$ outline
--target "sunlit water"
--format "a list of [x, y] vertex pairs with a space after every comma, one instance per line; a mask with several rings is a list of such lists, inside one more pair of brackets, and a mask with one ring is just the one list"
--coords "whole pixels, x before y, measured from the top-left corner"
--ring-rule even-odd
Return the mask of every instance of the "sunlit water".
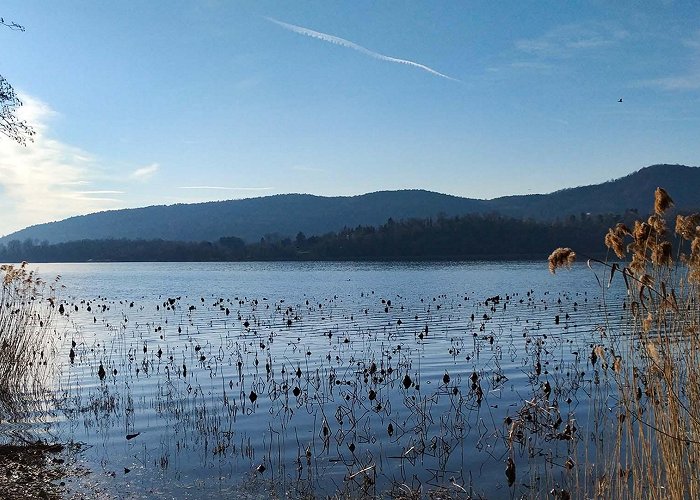
[[[620, 290], [601, 288], [592, 271], [583, 265], [549, 275], [546, 263], [469, 263], [155, 263], [44, 264], [36, 266], [43, 277], [61, 276], [63, 315], [57, 314], [57, 331], [63, 340], [57, 354], [61, 372], [55, 385], [65, 408], [53, 431], [60, 440], [86, 443], [82, 459], [93, 472], [89, 477], [106, 493], [128, 498], [159, 496], [189, 498], [317, 494], [342, 492], [378, 494], [391, 488], [429, 489], [439, 487], [489, 497], [517, 496], [539, 486], [531, 467], [566, 478], [566, 459], [575, 455], [566, 425], [585, 429], [594, 377], [588, 358], [593, 342], [614, 330], [621, 317]], [[563, 422], [509, 450], [507, 421], [527, 403], [545, 397], [550, 417], [561, 416]], [[504, 471], [509, 455], [518, 466], [513, 487]], [[610, 294], [605, 309], [600, 294]]]

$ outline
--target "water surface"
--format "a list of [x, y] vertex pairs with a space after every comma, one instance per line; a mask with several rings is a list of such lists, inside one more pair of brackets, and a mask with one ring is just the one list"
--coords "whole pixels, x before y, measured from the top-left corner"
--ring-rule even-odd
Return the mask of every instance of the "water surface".
[[[91, 477], [106, 493], [133, 498], [161, 495], [191, 498], [287, 494], [348, 492], [378, 494], [391, 488], [427, 489], [440, 487], [487, 497], [532, 495], [541, 484], [538, 469], [567, 481], [566, 459], [576, 455], [568, 428], [585, 428], [595, 374], [587, 363], [591, 345], [619, 324], [621, 308], [605, 309], [600, 294], [611, 294], [607, 304], [620, 304], [620, 290], [601, 289], [592, 271], [582, 264], [551, 276], [543, 262], [395, 263], [323, 263], [137, 263], [43, 264], [36, 266], [43, 277], [61, 276], [64, 313], [58, 320], [60, 375], [55, 383], [67, 409], [56, 430], [60, 438], [88, 444], [82, 460], [94, 471]], [[547, 409], [540, 415], [546, 432], [515, 437], [510, 422], [528, 403]], [[504, 473], [509, 456], [519, 465], [513, 487]]]

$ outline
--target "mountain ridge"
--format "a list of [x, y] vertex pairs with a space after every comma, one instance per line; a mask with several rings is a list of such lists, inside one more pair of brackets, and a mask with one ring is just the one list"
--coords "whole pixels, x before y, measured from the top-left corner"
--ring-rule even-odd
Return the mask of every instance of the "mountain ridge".
[[57, 243], [76, 240], [120, 238], [133, 239], [160, 239], [178, 241], [214, 241], [227, 236], [236, 236], [250, 242], [266, 237], [294, 237], [299, 231], [309, 236], [361, 225], [377, 226], [392, 218], [396, 220], [472, 214], [498, 213], [505, 216], [544, 221], [584, 214], [622, 213], [633, 208], [644, 214], [650, 212], [653, 205], [653, 190], [662, 185], [675, 200], [677, 208], [691, 210], [700, 207], [700, 168], [682, 165], [657, 164], [643, 168], [625, 176], [599, 184], [567, 188], [546, 194], [512, 195], [487, 200], [461, 197], [421, 189], [385, 190], [358, 195], [329, 197], [299, 193], [271, 195], [263, 197], [189, 204], [159, 205], [129, 209], [118, 209], [71, 217], [64, 220], [34, 225], [0, 238], [0, 243], [27, 239]]

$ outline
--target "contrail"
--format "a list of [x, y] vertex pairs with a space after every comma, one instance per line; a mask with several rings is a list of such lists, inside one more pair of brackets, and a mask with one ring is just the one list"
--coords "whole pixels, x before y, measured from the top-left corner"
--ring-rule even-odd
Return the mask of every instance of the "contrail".
[[411, 66], [428, 72], [434, 75], [457, 82], [461, 81], [439, 72], [427, 66], [408, 60], [391, 57], [373, 51], [345, 39], [306, 28], [287, 23], [268, 17], [264, 18], [292, 32], [310, 37], [355, 50], [369, 56], [379, 60]]

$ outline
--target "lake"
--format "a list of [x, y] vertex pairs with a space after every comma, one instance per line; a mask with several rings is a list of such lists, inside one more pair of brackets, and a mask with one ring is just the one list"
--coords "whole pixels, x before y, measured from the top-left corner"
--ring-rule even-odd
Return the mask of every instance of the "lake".
[[[590, 403], [592, 393], [601, 390], [599, 370], [590, 364], [591, 349], [603, 335], [614, 335], [621, 320], [622, 290], [601, 288], [592, 270], [582, 264], [550, 275], [546, 262], [386, 263], [281, 263], [119, 263], [43, 264], [34, 266], [45, 279], [60, 275], [62, 314], [56, 314], [58, 372], [53, 385], [63, 408], [49, 429], [55, 441], [84, 443], [80, 464], [93, 471], [82, 479], [98, 492], [123, 498], [173, 497], [182, 498], [299, 496], [341, 493], [376, 495], [445, 489], [458, 496], [511, 497], [546, 495], [553, 484], [570, 485], [577, 473], [596, 407]], [[78, 481], [67, 484], [69, 493], [85, 486]]]

